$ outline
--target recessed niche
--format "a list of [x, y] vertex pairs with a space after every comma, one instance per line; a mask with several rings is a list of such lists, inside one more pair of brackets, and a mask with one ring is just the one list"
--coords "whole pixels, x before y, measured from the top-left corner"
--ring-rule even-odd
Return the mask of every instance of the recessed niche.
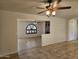
[[50, 32], [50, 21], [45, 21], [45, 34], [49, 34]]

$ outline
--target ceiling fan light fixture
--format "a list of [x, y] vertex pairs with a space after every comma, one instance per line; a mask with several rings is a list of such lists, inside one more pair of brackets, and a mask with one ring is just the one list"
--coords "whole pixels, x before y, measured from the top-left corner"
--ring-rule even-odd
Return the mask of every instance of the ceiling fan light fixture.
[[52, 14], [54, 17], [56, 15], [56, 11], [53, 11]]
[[[44, 12], [46, 12], [46, 14], [48, 17], [51, 16], [55, 16], [56, 14], [57, 9], [58, 10], [69, 9], [72, 7], [70, 6], [59, 7], [59, 2], [60, 4], [61, 0], [43, 0], [45, 1], [49, 4], [44, 7], [46, 8], [38, 8], [41, 9], [46, 9], [42, 11], [37, 14], [40, 14]], [[52, 3], [52, 1], [53, 1], [53, 2]]]
[[50, 15], [50, 11], [48, 11], [50, 10], [46, 11], [46, 15], [49, 16]]

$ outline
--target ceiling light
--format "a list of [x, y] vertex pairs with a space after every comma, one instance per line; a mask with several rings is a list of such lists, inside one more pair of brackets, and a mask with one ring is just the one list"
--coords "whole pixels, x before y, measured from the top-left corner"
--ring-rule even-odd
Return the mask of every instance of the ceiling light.
[[50, 11], [48, 11], [50, 10], [46, 11], [46, 15], [49, 16], [50, 15]]
[[56, 11], [53, 11], [52, 14], [54, 17], [56, 15]]

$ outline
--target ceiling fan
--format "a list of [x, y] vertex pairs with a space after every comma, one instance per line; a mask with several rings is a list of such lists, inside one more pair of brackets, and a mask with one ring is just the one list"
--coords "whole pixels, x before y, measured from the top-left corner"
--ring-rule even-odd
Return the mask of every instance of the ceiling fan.
[[56, 10], [57, 10], [70, 9], [72, 7], [70, 6], [60, 7], [58, 6], [61, 1], [62, 0], [56, 0], [52, 2], [52, 0], [46, 0], [48, 1], [44, 1], [48, 3], [47, 7], [46, 5], [45, 8], [39, 7], [36, 8], [41, 9], [46, 9], [40, 12], [37, 13], [40, 14], [44, 12], [46, 12], [46, 15], [49, 16], [53, 15], [54, 17], [56, 14]]

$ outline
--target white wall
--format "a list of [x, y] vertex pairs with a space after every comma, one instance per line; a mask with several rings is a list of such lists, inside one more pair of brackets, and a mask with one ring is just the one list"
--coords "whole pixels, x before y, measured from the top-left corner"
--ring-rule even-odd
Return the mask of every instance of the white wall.
[[56, 43], [66, 41], [67, 37], [67, 23], [66, 19], [58, 18], [51, 18], [50, 23], [50, 34], [43, 34], [42, 37], [42, 46], [44, 46]]
[[0, 16], [0, 55], [1, 53], [1, 14]]
[[37, 26], [38, 28], [38, 34], [45, 34], [45, 21], [41, 21], [43, 22], [38, 22]]
[[1, 24], [0, 28], [2, 29], [1, 32], [1, 51], [2, 49], [1, 54], [1, 55], [12, 52], [15, 52], [17, 47], [16, 42], [16, 17], [15, 17], [11, 14], [6, 13], [2, 13], [0, 12], [1, 17], [0, 22], [1, 20]]
[[73, 18], [69, 20], [68, 23], [68, 40], [74, 40], [78, 39], [78, 33], [77, 28], [78, 30], [77, 25], [78, 27], [77, 19], [75, 18]]

